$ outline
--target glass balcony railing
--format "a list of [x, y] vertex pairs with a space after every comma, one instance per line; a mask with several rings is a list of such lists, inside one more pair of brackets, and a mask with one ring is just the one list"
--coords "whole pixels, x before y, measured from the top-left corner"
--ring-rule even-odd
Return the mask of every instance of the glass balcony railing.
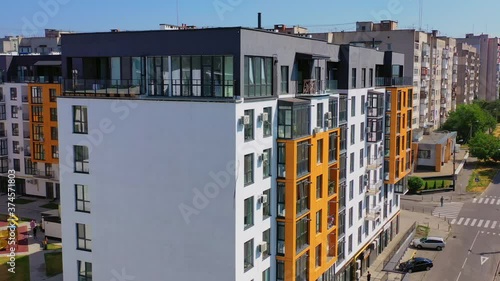
[[376, 82], [376, 86], [406, 86], [413, 85], [413, 77], [376, 77], [375, 82]]

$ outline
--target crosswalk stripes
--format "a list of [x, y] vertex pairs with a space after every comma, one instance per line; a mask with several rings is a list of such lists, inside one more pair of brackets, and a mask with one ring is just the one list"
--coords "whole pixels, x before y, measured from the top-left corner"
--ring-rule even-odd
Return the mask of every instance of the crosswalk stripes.
[[474, 226], [477, 220], [478, 219], [473, 219], [472, 223], [471, 221], [471, 226]]
[[452, 219], [457, 218], [464, 203], [462, 202], [452, 202], [448, 203], [445, 203], [443, 207], [439, 206], [435, 208], [432, 214], [434, 216], [450, 219]]
[[470, 220], [470, 218], [467, 218], [465, 222], [464, 223], [465, 227], [466, 226], [469, 224]]
[[500, 221], [489, 220], [485, 219], [468, 218], [462, 217], [458, 217], [460, 218], [453, 218], [450, 222], [451, 225], [457, 225], [462, 226], [475, 227], [494, 230], [496, 229], [500, 229]]
[[472, 201], [472, 203], [477, 204], [494, 205], [500, 205], [500, 197], [490, 196], [488, 197], [474, 198]]
[[492, 228], [492, 229], [496, 227], [497, 221], [493, 221], [491, 228]]

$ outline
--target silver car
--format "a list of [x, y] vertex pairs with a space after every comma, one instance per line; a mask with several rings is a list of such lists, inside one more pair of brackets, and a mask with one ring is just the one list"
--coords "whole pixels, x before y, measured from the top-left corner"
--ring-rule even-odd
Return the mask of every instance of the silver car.
[[427, 249], [435, 249], [440, 251], [441, 250], [445, 247], [446, 243], [445, 243], [443, 238], [437, 237], [427, 237], [419, 239], [414, 239], [410, 244], [418, 249], [426, 248]]

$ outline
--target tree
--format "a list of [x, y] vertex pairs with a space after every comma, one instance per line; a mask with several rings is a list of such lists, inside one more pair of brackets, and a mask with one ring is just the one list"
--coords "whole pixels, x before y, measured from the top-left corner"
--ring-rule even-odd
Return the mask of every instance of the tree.
[[478, 132], [484, 132], [489, 129], [494, 129], [496, 125], [496, 121], [494, 117], [489, 113], [485, 110], [480, 107], [479, 104], [467, 104], [463, 105], [459, 105], [455, 111], [450, 113], [450, 115], [446, 121], [441, 128], [442, 130], [455, 131], [457, 132], [457, 139], [465, 140], [469, 140]]
[[469, 143], [469, 150], [471, 154], [481, 160], [485, 161], [489, 161], [491, 160], [496, 161], [500, 161], [500, 139], [492, 135], [480, 132], [471, 139]]
[[420, 189], [424, 184], [424, 182], [422, 178], [418, 177], [409, 177], [408, 180], [408, 184], [409, 190], [413, 193], [414, 193]]
[[478, 105], [484, 110], [490, 113], [497, 121], [498, 122], [500, 122], [500, 100], [496, 99], [498, 100], [492, 101], [479, 100], [474, 102], [474, 103]]

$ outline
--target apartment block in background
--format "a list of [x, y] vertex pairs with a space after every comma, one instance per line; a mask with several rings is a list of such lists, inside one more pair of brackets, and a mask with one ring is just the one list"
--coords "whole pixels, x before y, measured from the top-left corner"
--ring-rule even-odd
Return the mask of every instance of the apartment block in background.
[[480, 69], [481, 65], [480, 60], [480, 56], [476, 48], [466, 43], [457, 43], [458, 65], [456, 72], [455, 69], [453, 75], [457, 77], [456, 94], [457, 104], [472, 104], [474, 100], [479, 98], [480, 80]]
[[[236, 27], [203, 29], [97, 33], [62, 35], [64, 88], [58, 102], [59, 140], [61, 159], [71, 159], [71, 169], [61, 177], [61, 192], [64, 247], [64, 279], [92, 277], [101, 280], [113, 279], [113, 270], [126, 269], [128, 275], [143, 280], [153, 280], [163, 276], [181, 280], [352, 280], [363, 273], [399, 230], [399, 194], [405, 190], [394, 180], [384, 185], [383, 149], [386, 93], [404, 85], [404, 55], [345, 45], [334, 45], [322, 40], [271, 31]], [[142, 236], [137, 254], [130, 254], [130, 236]], [[152, 263], [146, 270], [140, 263], [145, 254]], [[98, 42], [93, 49], [85, 48], [82, 42]], [[392, 157], [406, 163], [406, 154]], [[400, 171], [399, 178], [404, 178], [406, 168]], [[409, 116], [405, 106], [399, 113]], [[144, 230], [144, 218], [151, 222]]]

